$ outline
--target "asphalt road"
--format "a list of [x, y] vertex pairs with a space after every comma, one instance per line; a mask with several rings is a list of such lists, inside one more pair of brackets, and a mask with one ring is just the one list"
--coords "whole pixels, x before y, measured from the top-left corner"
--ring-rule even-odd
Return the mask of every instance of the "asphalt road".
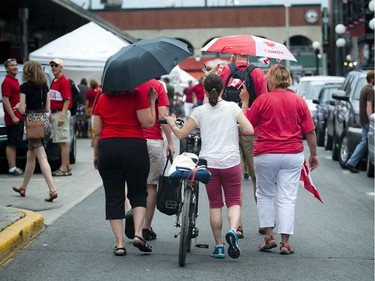
[[[240, 280], [357, 280], [374, 281], [374, 180], [366, 177], [365, 172], [354, 174], [342, 169], [337, 162], [331, 161], [329, 153], [319, 147], [320, 167], [312, 173], [313, 181], [319, 190], [323, 200], [323, 204], [310, 195], [302, 186], [299, 190], [297, 204], [295, 233], [290, 240], [297, 253], [289, 256], [280, 256], [277, 248], [268, 253], [259, 252], [257, 248], [264, 238], [257, 233], [258, 223], [256, 208], [252, 198], [250, 181], [244, 181], [244, 210], [245, 238], [240, 240], [241, 254], [240, 259], [231, 259], [227, 254], [225, 260], [217, 260], [210, 257], [214, 244], [209, 224], [207, 198], [203, 185], [201, 191], [198, 225], [200, 232], [197, 243], [209, 243], [209, 249], [193, 248], [191, 253], [187, 256], [186, 266], [182, 268], [178, 266], [178, 240], [173, 237], [178, 232], [174, 226], [174, 218], [156, 212], [153, 225], [155, 231], [158, 235], [158, 239], [151, 242], [153, 249], [152, 254], [143, 254], [127, 240], [127, 255], [123, 257], [115, 257], [112, 252], [115, 242], [109, 224], [104, 218], [104, 194], [97, 172], [91, 168], [91, 149], [87, 140], [79, 140], [78, 162], [73, 167], [73, 176], [58, 180], [60, 196], [48, 209], [43, 201], [48, 190], [38, 174], [33, 181], [27, 198], [19, 198], [4, 184], [15, 183], [16, 179], [1, 175], [0, 204], [7, 202], [19, 208], [30, 206], [45, 216], [47, 229], [6, 265], [0, 269], [0, 280], [26, 280], [30, 281], [49, 280], [155, 280]], [[274, 236], [280, 242], [279, 234]], [[225, 221], [224, 229], [228, 228]]]

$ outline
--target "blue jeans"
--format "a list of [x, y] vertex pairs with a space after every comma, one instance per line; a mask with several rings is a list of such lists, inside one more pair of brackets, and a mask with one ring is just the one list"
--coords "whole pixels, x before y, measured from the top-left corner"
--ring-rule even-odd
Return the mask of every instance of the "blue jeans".
[[367, 151], [368, 145], [367, 137], [369, 129], [369, 124], [363, 124], [362, 127], [362, 137], [361, 141], [356, 147], [353, 153], [347, 163], [348, 164], [354, 167], [357, 165], [362, 158], [366, 151]]

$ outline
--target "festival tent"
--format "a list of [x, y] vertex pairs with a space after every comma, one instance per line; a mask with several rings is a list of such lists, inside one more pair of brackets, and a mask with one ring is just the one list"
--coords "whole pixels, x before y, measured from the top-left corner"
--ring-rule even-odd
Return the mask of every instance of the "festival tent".
[[62, 59], [64, 63], [64, 73], [67, 77], [73, 79], [77, 84], [82, 78], [91, 79], [96, 79], [100, 84], [103, 69], [107, 59], [123, 47], [129, 45], [129, 43], [103, 28], [93, 22], [89, 22], [75, 30], [53, 41], [34, 51], [29, 54], [29, 59], [38, 61], [43, 65], [48, 65], [50, 61], [56, 58]]

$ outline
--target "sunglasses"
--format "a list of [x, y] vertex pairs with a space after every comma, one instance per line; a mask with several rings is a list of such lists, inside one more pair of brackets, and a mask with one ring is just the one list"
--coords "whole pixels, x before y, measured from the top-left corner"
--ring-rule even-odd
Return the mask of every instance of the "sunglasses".
[[52, 64], [50, 65], [52, 69], [53, 68], [60, 66], [57, 64]]
[[18, 61], [14, 58], [10, 58], [5, 61], [4, 62], [4, 66], [6, 67], [8, 63], [14, 61]]

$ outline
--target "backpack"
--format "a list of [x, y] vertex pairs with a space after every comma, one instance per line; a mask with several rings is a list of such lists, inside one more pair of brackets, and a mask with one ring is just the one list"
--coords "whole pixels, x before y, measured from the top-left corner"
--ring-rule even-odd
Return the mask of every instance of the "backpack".
[[241, 107], [242, 105], [241, 100], [239, 95], [240, 95], [242, 87], [242, 83], [245, 82], [246, 87], [250, 95], [250, 98], [248, 108], [253, 103], [256, 97], [255, 88], [253, 80], [251, 73], [257, 66], [251, 64], [250, 66], [241, 65], [237, 67], [234, 62], [227, 64], [231, 70], [231, 74], [228, 77], [224, 85], [224, 92], [222, 98], [227, 101], [232, 101], [236, 103]]
[[77, 109], [77, 107], [80, 102], [80, 91], [76, 84], [75, 83], [72, 79], [68, 79], [71, 85], [72, 96], [73, 102], [71, 109], [70, 107], [71, 116], [72, 116], [76, 115]]

